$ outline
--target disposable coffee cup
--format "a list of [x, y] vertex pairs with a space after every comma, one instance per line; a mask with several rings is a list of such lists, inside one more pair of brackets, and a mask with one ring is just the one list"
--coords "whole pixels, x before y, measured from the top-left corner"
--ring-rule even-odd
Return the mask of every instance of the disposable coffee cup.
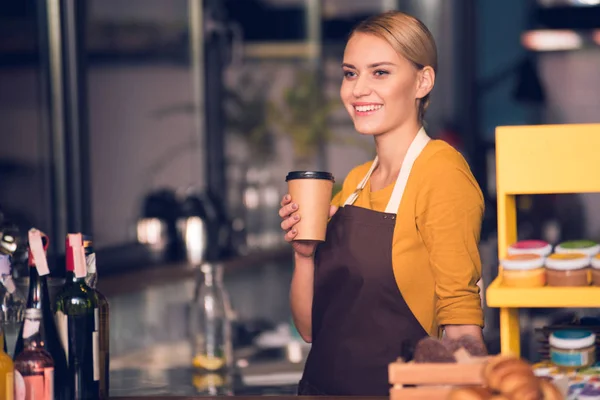
[[294, 171], [288, 173], [286, 180], [288, 184], [288, 191], [293, 202], [299, 205], [298, 212], [301, 216], [300, 220], [295, 226], [297, 234], [294, 240], [302, 240], [325, 241], [327, 225], [334, 182], [334, 178], [332, 174], [328, 172], [312, 171]]

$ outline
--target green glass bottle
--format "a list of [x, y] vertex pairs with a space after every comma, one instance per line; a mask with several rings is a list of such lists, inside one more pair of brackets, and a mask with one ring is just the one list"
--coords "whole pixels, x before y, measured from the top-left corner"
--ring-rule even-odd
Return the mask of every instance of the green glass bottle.
[[57, 295], [55, 305], [55, 319], [68, 362], [69, 379], [72, 384], [74, 400], [93, 400], [100, 399], [99, 390], [100, 369], [99, 364], [99, 318], [98, 301], [95, 291], [86, 284], [86, 268], [82, 234], [68, 234], [66, 245], [66, 283]]

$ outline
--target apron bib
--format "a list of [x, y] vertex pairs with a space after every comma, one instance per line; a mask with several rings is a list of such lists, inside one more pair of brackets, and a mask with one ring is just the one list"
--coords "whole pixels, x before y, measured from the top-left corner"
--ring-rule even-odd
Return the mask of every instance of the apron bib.
[[378, 212], [353, 205], [379, 163], [377, 157], [355, 191], [335, 214], [328, 225], [326, 242], [318, 246], [315, 256], [314, 291], [312, 310], [312, 345], [298, 390], [299, 395], [344, 395], [389, 396], [388, 367], [402, 352], [405, 346], [412, 346], [427, 334], [410, 310], [398, 288], [393, 272], [392, 257], [392, 247], [396, 216], [413, 164], [430, 139], [422, 127], [408, 149], [385, 212]]

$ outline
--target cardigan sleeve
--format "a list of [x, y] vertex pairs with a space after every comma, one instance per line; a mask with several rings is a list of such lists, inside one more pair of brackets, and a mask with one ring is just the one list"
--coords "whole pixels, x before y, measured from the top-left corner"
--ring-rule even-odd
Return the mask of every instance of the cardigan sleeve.
[[436, 309], [438, 325], [476, 325], [483, 326], [483, 314], [479, 289], [477, 283], [481, 276], [481, 262], [478, 248], [484, 209], [484, 203], [481, 191], [466, 162], [459, 153], [454, 151], [432, 162], [430, 171], [420, 191], [421, 195], [417, 204], [417, 227], [428, 251], [430, 264], [435, 281]]

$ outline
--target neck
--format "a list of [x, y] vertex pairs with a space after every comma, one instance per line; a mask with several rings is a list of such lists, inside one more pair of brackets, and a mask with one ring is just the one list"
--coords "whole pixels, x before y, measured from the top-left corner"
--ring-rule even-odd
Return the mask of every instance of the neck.
[[85, 277], [79, 278], [77, 278], [74, 272], [75, 271], [67, 271], [66, 274], [65, 278], [66, 282], [72, 282], [76, 283], [80, 282], [85, 281]]
[[384, 177], [397, 175], [399, 172], [407, 152], [411, 144], [422, 126], [421, 122], [416, 121], [405, 124], [392, 131], [375, 136], [375, 143], [379, 164], [377, 168], [379, 173]]

